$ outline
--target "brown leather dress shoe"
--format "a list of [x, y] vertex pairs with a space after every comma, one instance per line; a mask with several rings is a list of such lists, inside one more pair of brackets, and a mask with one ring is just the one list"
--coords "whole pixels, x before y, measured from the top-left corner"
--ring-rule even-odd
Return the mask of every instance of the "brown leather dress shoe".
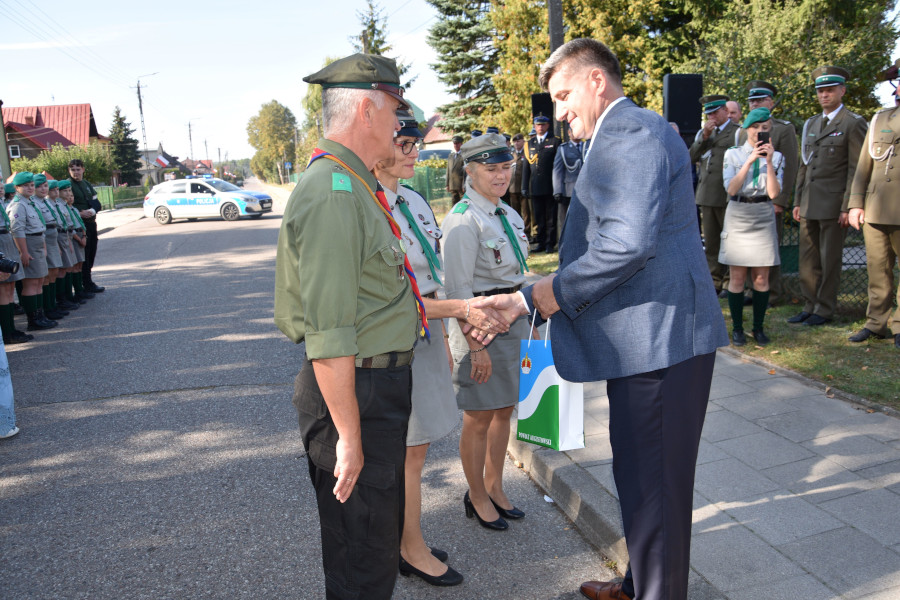
[[591, 581], [583, 583], [580, 588], [581, 593], [590, 600], [632, 600], [622, 590], [622, 583]]

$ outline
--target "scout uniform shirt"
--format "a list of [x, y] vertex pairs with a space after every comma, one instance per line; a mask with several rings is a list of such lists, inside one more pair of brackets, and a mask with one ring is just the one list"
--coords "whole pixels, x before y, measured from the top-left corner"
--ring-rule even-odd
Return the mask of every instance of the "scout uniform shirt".
[[498, 207], [468, 186], [464, 197], [442, 223], [444, 230], [444, 264], [446, 275], [444, 284], [447, 297], [451, 299], [468, 299], [475, 293], [519, 286], [525, 282], [525, 277], [516, 253], [495, 210], [500, 208], [506, 211], [506, 217], [513, 231], [523, 257], [527, 257], [528, 243], [522, 218], [508, 205], [501, 201]]
[[691, 161], [700, 164], [698, 172], [698, 182], [696, 190], [696, 204], [700, 206], [726, 207], [728, 200], [723, 184], [722, 176], [724, 155], [726, 150], [733, 146], [735, 134], [739, 127], [729, 120], [722, 127], [715, 130], [705, 141], [702, 136], [702, 130], [698, 132], [694, 142], [689, 149]]
[[888, 225], [900, 225], [900, 160], [897, 156], [900, 151], [900, 108], [892, 107], [878, 112], [873, 118], [864, 140], [852, 183], [847, 208], [861, 208], [865, 210], [865, 223]]
[[[418, 314], [412, 289], [404, 270], [404, 251], [376, 200], [357, 177], [332, 160], [323, 157], [310, 165], [290, 196], [284, 214], [277, 247], [275, 298], [275, 323], [284, 334], [296, 343], [305, 340], [307, 357], [313, 359], [353, 356], [364, 358], [390, 352], [405, 352], [413, 348], [418, 330]], [[337, 142], [320, 139], [317, 146], [345, 162], [374, 192], [378, 183], [355, 154]]]
[[10, 221], [10, 232], [14, 238], [23, 238], [27, 236], [38, 236], [43, 234], [46, 229], [42, 214], [30, 198], [28, 199], [16, 193], [7, 210]]
[[866, 121], [860, 116], [841, 106], [822, 129], [824, 115], [820, 113], [805, 121], [801, 136], [801, 159], [797, 179], [795, 202], [800, 208], [800, 217], [812, 220], [837, 219], [841, 211], [846, 212], [852, 182], [867, 127]]
[[[768, 164], [767, 157], [760, 157], [750, 168], [738, 195], [750, 198], [760, 196], [767, 196], [767, 172]], [[723, 162], [723, 185], [726, 190], [731, 182], [749, 158], [753, 150], [746, 140], [742, 146], [729, 148], [725, 154]], [[774, 166], [777, 180], [781, 186], [783, 181], [785, 161], [784, 156], [776, 150], [771, 162]]]
[[[778, 197], [773, 200], [774, 204], [786, 209], [791, 206], [791, 196], [793, 192], [799, 166], [798, 146], [796, 130], [793, 124], [788, 121], [773, 118], [770, 136], [772, 145], [775, 150], [783, 155], [784, 159], [783, 172], [784, 172], [781, 192]], [[735, 146], [741, 146], [747, 139], [746, 129], [738, 128], [735, 137]]]
[[[410, 264], [415, 274], [420, 292], [424, 296], [434, 293], [442, 284], [444, 276], [442, 265], [440, 261], [440, 240], [443, 234], [436, 222], [433, 211], [426, 201], [417, 192], [399, 185], [397, 193], [385, 188], [384, 192], [389, 205], [400, 230]], [[402, 198], [415, 224], [411, 225], [400, 205]], [[423, 241], [428, 247], [423, 246]]]
[[[51, 208], [52, 201], [47, 198], [48, 197], [42, 198], [33, 195], [32, 199], [34, 204], [41, 213], [46, 227], [49, 229], [55, 229], [59, 227], [59, 217], [55, 210], [55, 207]], [[64, 223], [61, 227], [65, 228]]]

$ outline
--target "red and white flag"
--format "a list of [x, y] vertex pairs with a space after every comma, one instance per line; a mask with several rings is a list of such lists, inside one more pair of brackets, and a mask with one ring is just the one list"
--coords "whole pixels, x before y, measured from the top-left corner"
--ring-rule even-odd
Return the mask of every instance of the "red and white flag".
[[159, 155], [155, 160], [155, 162], [159, 164], [161, 167], [165, 167], [169, 165], [169, 161], [162, 155]]

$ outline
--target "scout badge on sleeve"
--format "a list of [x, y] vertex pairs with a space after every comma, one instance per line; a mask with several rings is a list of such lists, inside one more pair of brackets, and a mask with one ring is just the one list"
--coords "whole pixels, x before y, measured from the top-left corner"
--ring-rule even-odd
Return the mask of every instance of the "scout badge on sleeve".
[[557, 450], [571, 450], [585, 447], [583, 421], [583, 384], [566, 381], [559, 376], [555, 367], [549, 338], [550, 324], [548, 319], [546, 340], [532, 342], [534, 324], [527, 341], [521, 340], [520, 356], [519, 393], [517, 439], [523, 441]]

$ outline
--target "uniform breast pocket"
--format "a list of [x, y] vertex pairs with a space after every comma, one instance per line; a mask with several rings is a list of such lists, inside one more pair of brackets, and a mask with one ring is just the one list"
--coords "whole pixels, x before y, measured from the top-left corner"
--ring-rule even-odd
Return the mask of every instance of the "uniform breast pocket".
[[368, 284], [365, 280], [367, 276], [373, 278], [370, 289], [375, 293], [380, 292], [381, 297], [385, 302], [389, 302], [401, 294], [407, 285], [404, 267], [405, 254], [398, 246], [399, 242], [382, 248], [371, 257], [364, 273], [364, 279], [361, 283], [364, 287]]
[[481, 257], [490, 264], [500, 264], [503, 260], [503, 249], [507, 246], [508, 242], [505, 237], [491, 237], [481, 240]]

